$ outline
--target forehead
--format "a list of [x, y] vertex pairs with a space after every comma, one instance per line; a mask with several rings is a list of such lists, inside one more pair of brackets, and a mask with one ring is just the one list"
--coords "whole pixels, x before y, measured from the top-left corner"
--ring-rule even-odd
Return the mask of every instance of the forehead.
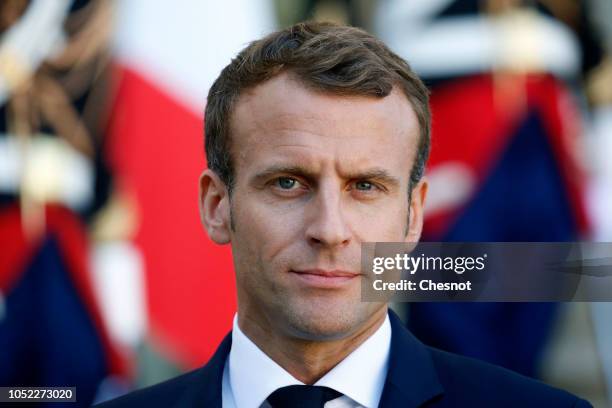
[[415, 156], [419, 132], [418, 121], [410, 103], [404, 94], [396, 88], [384, 99], [370, 96], [337, 95], [309, 90], [289, 75], [284, 73], [242, 94], [238, 100], [231, 118], [232, 152], [237, 173], [242, 167], [282, 158], [299, 162], [305, 161], [312, 165], [332, 164], [338, 168], [372, 164], [378, 167], [382, 164], [397, 172], [409, 171]]

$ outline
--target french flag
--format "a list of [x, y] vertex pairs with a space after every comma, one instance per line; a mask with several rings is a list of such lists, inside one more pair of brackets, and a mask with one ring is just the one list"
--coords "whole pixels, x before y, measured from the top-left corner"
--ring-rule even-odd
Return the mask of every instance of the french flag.
[[221, 3], [208, 1], [184, 0], [171, 3], [159, 0], [132, 0], [118, 3], [116, 32], [114, 50], [117, 83], [110, 124], [107, 150], [119, 188], [136, 198], [139, 226], [134, 240], [143, 255], [148, 316], [148, 339], [156, 350], [177, 365], [185, 369], [201, 364], [210, 357], [223, 337], [230, 329], [236, 306], [234, 274], [229, 246], [219, 247], [209, 240], [199, 221], [198, 196], [198, 179], [206, 164], [203, 146], [203, 115], [207, 92], [213, 81], [236, 53], [250, 41], [261, 36], [274, 28], [274, 18], [270, 3], [263, 0], [228, 0]]

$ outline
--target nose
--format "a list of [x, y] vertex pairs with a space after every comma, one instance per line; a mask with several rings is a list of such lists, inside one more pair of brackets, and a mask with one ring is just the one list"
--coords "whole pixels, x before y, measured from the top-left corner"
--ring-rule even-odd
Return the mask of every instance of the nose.
[[350, 242], [351, 236], [351, 231], [347, 222], [342, 206], [342, 195], [337, 186], [321, 186], [314, 200], [311, 200], [308, 210], [309, 214], [307, 218], [306, 236], [309, 242], [313, 245], [330, 248], [345, 246]]

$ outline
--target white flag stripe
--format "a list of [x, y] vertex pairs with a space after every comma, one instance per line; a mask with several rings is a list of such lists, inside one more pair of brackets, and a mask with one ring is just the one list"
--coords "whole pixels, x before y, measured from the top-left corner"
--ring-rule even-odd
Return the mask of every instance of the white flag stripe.
[[228, 64], [233, 56], [250, 41], [259, 37], [275, 28], [274, 14], [271, 2], [267, 0], [226, 0], [222, 2], [213, 1], [187, 0], [171, 2], [159, 0], [131, 0], [117, 2], [117, 23], [114, 44], [115, 52], [119, 62], [138, 72], [177, 99], [197, 114], [201, 116], [208, 90], [223, 67]]

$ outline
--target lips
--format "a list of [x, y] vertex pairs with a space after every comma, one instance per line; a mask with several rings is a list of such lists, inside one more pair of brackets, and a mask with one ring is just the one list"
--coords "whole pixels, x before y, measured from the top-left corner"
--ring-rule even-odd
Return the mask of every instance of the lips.
[[305, 269], [307, 270], [291, 270], [290, 273], [298, 280], [302, 283], [311, 286], [326, 288], [337, 288], [351, 283], [351, 282], [362, 274], [341, 270]]

